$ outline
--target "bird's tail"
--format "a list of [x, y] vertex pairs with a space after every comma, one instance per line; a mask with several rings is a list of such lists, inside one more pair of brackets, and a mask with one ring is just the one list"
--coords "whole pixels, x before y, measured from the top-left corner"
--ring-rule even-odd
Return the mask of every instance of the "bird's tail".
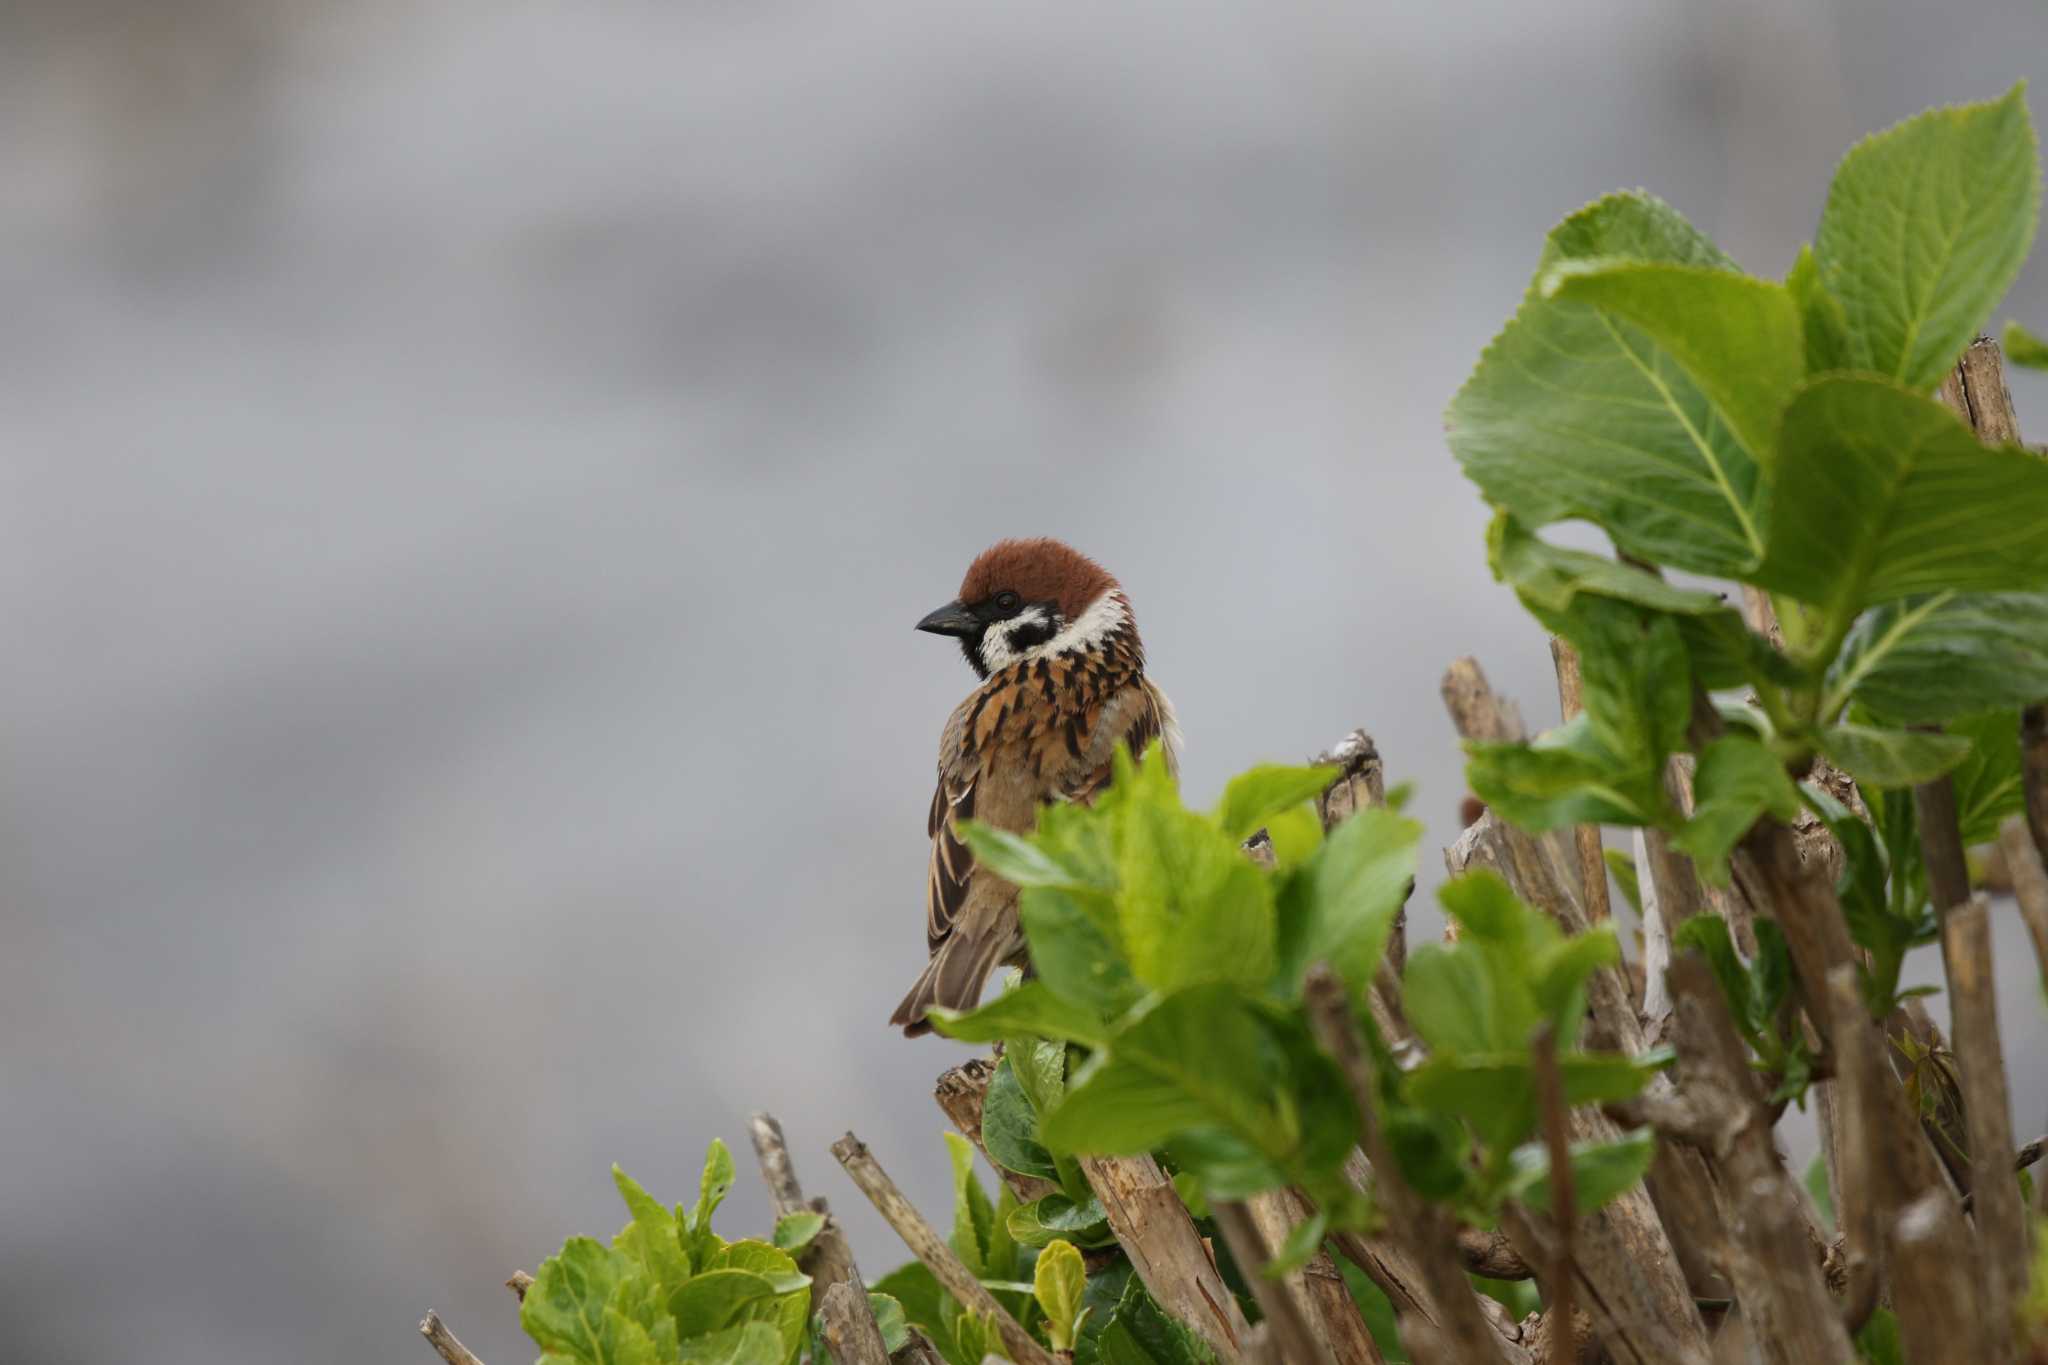
[[918, 980], [891, 1017], [892, 1026], [901, 1027], [907, 1037], [917, 1037], [932, 1031], [924, 1015], [933, 1006], [965, 1011], [976, 1007], [988, 975], [1007, 958], [1016, 954], [1022, 946], [1014, 933], [964, 934], [960, 927], [941, 945]]

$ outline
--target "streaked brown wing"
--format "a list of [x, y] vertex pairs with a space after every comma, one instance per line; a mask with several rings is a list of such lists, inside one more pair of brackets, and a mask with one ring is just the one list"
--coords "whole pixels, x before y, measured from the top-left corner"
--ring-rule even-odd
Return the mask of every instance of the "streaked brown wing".
[[972, 817], [975, 793], [971, 782], [951, 787], [943, 774], [935, 791], [928, 826], [932, 841], [927, 888], [927, 946], [934, 953], [950, 934], [966, 899], [974, 861], [970, 850], [958, 835], [956, 821]]
[[[1138, 692], [1136, 704], [1130, 707], [1128, 722], [1121, 737], [1135, 757], [1142, 756], [1151, 744], [1162, 741], [1168, 734], [1168, 717], [1164, 697], [1148, 681], [1140, 680], [1136, 685]], [[1071, 799], [1089, 804], [1110, 783], [1114, 765], [1106, 763], [1087, 774], [1069, 793]], [[1169, 741], [1167, 756], [1168, 768], [1177, 770], [1177, 759]]]

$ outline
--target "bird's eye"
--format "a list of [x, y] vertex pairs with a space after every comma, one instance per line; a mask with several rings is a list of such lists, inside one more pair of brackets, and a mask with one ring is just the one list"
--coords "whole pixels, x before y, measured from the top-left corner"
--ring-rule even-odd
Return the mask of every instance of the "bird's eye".
[[1015, 611], [1020, 606], [1020, 599], [1016, 593], [1011, 591], [1002, 591], [994, 599], [997, 608], [1007, 614]]

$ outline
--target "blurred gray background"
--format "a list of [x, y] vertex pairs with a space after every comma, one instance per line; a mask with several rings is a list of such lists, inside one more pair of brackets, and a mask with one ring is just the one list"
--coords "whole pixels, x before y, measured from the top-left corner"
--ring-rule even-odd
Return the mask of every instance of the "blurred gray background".
[[[1187, 786], [1201, 800], [1253, 760], [1299, 758], [1364, 723], [1432, 825], [1423, 871], [1433, 883], [1463, 786], [1435, 683], [1448, 658], [1475, 651], [1539, 724], [1555, 717], [1544, 642], [1484, 569], [1482, 507], [1442, 446], [1440, 410], [1522, 289], [1547, 226], [1607, 188], [1651, 186], [1757, 271], [1781, 272], [1816, 220], [1827, 173], [1853, 138], [1933, 103], [1989, 96], [2041, 68], [2048, 18], [2037, 0], [1894, 3], [1037, 4], [414, 0], [17, 0], [0, 11], [0, 583], [9, 645], [0, 688], [0, 1297], [9, 1363], [426, 1360], [412, 1324], [432, 1305], [493, 1365], [532, 1358], [500, 1280], [576, 1233], [616, 1227], [611, 1160], [671, 1200], [692, 1191], [705, 1142], [724, 1134], [747, 1170], [723, 1229], [765, 1227], [742, 1124], [755, 1106], [782, 1114], [809, 1184], [846, 1209], [871, 1270], [902, 1258], [824, 1151], [854, 1127], [937, 1216], [947, 1208], [931, 1079], [959, 1049], [897, 1038], [882, 1022], [921, 962], [922, 829], [939, 724], [972, 680], [952, 647], [909, 630], [1000, 534], [1062, 534], [1122, 576], [1188, 733]], [[2041, 1009], [2013, 936], [2006, 993], [2022, 1133], [2042, 1127]], [[2048, 325], [2048, 261], [2039, 252], [2004, 314]], [[2016, 383], [2022, 415], [2048, 440], [2048, 385]]]

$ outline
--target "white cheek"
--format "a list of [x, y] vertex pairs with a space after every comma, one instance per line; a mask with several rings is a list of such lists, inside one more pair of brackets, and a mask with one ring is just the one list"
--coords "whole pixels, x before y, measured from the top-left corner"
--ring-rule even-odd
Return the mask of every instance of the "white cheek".
[[1029, 607], [1013, 618], [990, 626], [983, 636], [979, 646], [979, 652], [983, 665], [992, 673], [1006, 667], [1032, 651], [1019, 652], [1011, 643], [1011, 634], [1021, 626], [1042, 624], [1046, 618], [1039, 607]]

